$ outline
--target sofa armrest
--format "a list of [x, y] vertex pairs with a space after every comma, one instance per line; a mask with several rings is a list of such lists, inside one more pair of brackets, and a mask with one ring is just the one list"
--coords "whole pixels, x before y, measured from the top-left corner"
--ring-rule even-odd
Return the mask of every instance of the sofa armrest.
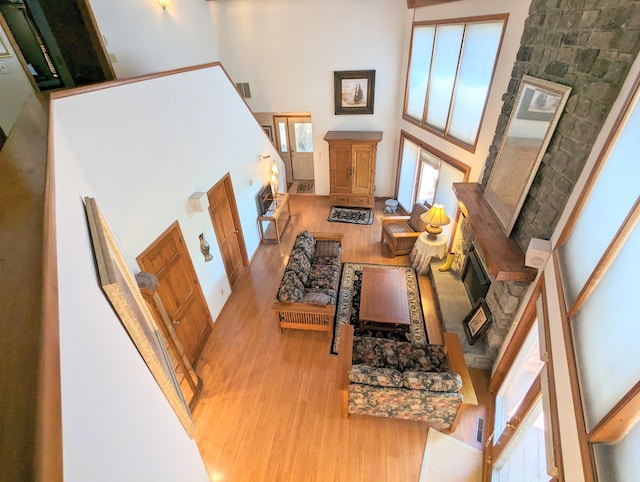
[[459, 374], [462, 380], [462, 387], [459, 391], [463, 396], [463, 403], [470, 405], [478, 405], [477, 398], [460, 343], [457, 333], [446, 332], [444, 335], [445, 339], [445, 349], [449, 363], [452, 372]]
[[405, 222], [409, 220], [411, 216], [405, 215], [400, 215], [398, 216], [381, 216], [381, 220], [383, 225], [390, 223]]
[[349, 384], [349, 369], [352, 363], [353, 348], [354, 326], [349, 324], [343, 324], [340, 328], [340, 339], [338, 355], [337, 371], [336, 375], [337, 389], [346, 391]]
[[342, 241], [344, 237], [344, 233], [328, 232], [312, 232], [311, 235], [317, 240], [333, 240], [338, 241], [340, 245], [342, 245]]

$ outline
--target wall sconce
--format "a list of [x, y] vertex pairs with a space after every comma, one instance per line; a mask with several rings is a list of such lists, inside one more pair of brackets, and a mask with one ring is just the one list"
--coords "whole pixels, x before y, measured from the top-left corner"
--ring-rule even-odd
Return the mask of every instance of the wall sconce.
[[445, 214], [444, 206], [440, 203], [434, 203], [428, 211], [421, 215], [421, 219], [426, 225], [427, 237], [432, 240], [436, 240], [438, 235], [442, 232], [442, 226], [450, 223], [450, 218]]
[[170, 1], [171, 0], [157, 0], [159, 4], [162, 8], [166, 10], [166, 8], [168, 5]]
[[201, 251], [204, 256], [205, 262], [210, 262], [213, 258], [213, 257], [210, 253], [210, 246], [209, 244], [204, 237], [203, 233], [199, 234], [200, 246]]

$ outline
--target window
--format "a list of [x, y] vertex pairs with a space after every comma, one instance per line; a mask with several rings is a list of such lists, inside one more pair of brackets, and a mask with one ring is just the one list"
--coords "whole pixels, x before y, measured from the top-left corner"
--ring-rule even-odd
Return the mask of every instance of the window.
[[445, 22], [414, 23], [405, 97], [404, 118], [420, 125], [435, 133], [452, 140], [470, 150], [474, 150], [491, 83], [507, 15], [494, 17], [482, 17], [469, 22], [452, 20]]
[[578, 377], [574, 393], [582, 409], [582, 419], [579, 424], [589, 449], [583, 452], [592, 454], [590, 460], [599, 481], [636, 480], [640, 464], [634, 454], [640, 453], [640, 433], [636, 423], [640, 415], [640, 323], [640, 303], [637, 268], [640, 264], [640, 170], [636, 164], [640, 152], [640, 110], [637, 91], [626, 112], [619, 120], [612, 143], [605, 147], [581, 201], [572, 215], [572, 223], [562, 235], [558, 256], [567, 316], [566, 322], [573, 345], [573, 359]]
[[[414, 203], [442, 203], [448, 216], [453, 220], [456, 216], [458, 205], [452, 186], [454, 182], [464, 182], [468, 180], [469, 167], [422, 143], [402, 130], [401, 135], [401, 146], [396, 189], [396, 198], [404, 210], [409, 212]], [[443, 226], [443, 235], [451, 239], [452, 225]]]
[[559, 430], [552, 422], [552, 413], [557, 420], [557, 403], [552, 381], [552, 362], [548, 341], [544, 289], [544, 285], [541, 280], [535, 288], [535, 293], [529, 302], [507, 349], [490, 383], [490, 392], [494, 393], [493, 430], [487, 446], [487, 456], [492, 466], [492, 482], [513, 482], [517, 481], [544, 482], [559, 480], [561, 472], [561, 462], [559, 448]]

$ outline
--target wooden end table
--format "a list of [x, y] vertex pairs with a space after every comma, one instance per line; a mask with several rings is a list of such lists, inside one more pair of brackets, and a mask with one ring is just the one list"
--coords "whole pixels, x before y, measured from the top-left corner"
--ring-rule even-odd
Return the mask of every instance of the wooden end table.
[[[290, 220], [291, 212], [289, 205], [289, 193], [279, 193], [264, 214], [258, 217], [258, 223], [262, 242], [268, 241], [274, 241], [280, 244], [281, 235]], [[265, 229], [263, 225], [266, 221], [268, 227]]]
[[367, 328], [371, 328], [386, 331], [396, 331], [405, 332], [409, 330], [410, 324], [409, 306], [405, 270], [390, 269], [362, 268], [362, 275], [361, 296], [359, 318], [361, 331]]

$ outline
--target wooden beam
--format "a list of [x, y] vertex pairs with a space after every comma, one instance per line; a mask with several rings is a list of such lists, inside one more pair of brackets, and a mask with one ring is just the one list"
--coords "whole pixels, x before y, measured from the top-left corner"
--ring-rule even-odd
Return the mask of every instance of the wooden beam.
[[407, 0], [407, 9], [436, 5], [444, 3], [450, 3], [458, 0]]

